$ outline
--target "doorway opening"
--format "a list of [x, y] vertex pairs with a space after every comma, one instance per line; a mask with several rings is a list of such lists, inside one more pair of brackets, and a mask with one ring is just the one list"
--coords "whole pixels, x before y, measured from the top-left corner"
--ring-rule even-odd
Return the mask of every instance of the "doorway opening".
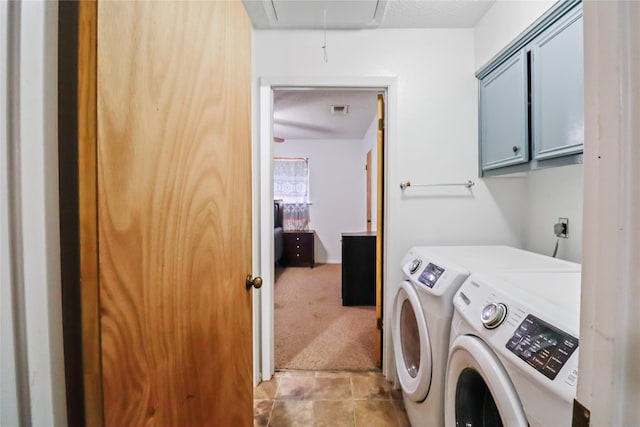
[[[383, 115], [386, 110], [384, 103], [388, 96], [389, 79], [377, 79], [386, 81], [379, 85], [345, 84], [298, 84], [261, 82], [261, 113], [260, 146], [261, 180], [261, 270], [265, 284], [261, 293], [261, 379], [270, 379], [276, 369], [324, 370], [329, 369], [376, 369], [382, 367], [384, 341], [382, 335], [383, 292], [384, 220], [385, 132]], [[308, 224], [301, 230], [286, 230], [285, 239], [302, 238], [304, 233], [311, 233], [312, 247], [296, 244], [293, 251], [282, 249], [280, 260], [275, 258], [278, 251], [274, 229], [279, 211], [276, 205], [280, 200], [274, 192], [274, 159], [306, 159], [309, 171]], [[347, 301], [343, 287], [343, 236], [352, 234], [372, 237], [373, 248], [371, 301]], [[359, 134], [345, 137], [336, 126], [330, 126], [311, 110], [314, 96], [332, 99], [322, 107], [329, 118], [342, 119], [360, 110], [358, 102], [346, 100], [340, 96], [350, 93], [369, 98], [369, 115]], [[371, 349], [360, 362], [345, 360], [355, 347], [363, 345], [363, 338]], [[369, 333], [348, 335], [354, 324], [368, 323]], [[347, 310], [371, 319], [365, 322], [348, 320]], [[297, 110], [298, 117], [287, 117], [284, 113]], [[311, 262], [304, 256], [313, 251]], [[348, 194], [347, 201], [338, 200]], [[304, 263], [295, 263], [302, 256]]]
[[379, 368], [380, 348], [376, 349], [376, 232], [370, 228], [378, 212], [371, 207], [376, 198], [371, 196], [372, 180], [376, 183], [377, 169], [378, 99], [379, 91], [362, 89], [309, 89], [287, 88], [273, 90], [273, 137], [274, 226], [284, 228], [282, 233], [275, 233], [274, 316], [276, 370], [324, 370], [347, 369], [363, 370]]

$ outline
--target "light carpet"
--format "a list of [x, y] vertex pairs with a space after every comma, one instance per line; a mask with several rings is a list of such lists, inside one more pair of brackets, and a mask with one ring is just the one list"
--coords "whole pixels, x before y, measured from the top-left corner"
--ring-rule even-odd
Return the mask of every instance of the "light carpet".
[[275, 293], [275, 369], [324, 370], [358, 370], [375, 369], [375, 344], [376, 324], [375, 307], [343, 307], [341, 295], [341, 264], [317, 264], [315, 268], [278, 268], [276, 272]]

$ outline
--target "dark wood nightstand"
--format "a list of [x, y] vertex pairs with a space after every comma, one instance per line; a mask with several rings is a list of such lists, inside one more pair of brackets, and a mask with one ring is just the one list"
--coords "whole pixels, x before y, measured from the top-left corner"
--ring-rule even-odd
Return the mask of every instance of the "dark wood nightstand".
[[314, 256], [314, 240], [315, 232], [312, 230], [308, 230], [304, 231], [285, 231], [283, 234], [284, 247], [283, 258], [283, 265], [288, 266], [296, 267], [303, 266], [309, 266], [313, 268], [315, 263]]

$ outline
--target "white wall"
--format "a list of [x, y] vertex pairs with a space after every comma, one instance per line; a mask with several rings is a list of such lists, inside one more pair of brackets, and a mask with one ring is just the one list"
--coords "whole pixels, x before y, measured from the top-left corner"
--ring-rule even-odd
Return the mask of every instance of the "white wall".
[[8, 79], [7, 73], [8, 55], [8, 3], [3, 1], [0, 5], [0, 173], [0, 192], [3, 196], [0, 201], [0, 335], [0, 426], [19, 426], [18, 395], [16, 377], [12, 290], [11, 263], [9, 239], [10, 229], [8, 218], [10, 211], [8, 200], [8, 125], [8, 101], [7, 97]]
[[[560, 217], [567, 217], [569, 221], [569, 239], [560, 239], [557, 257], [577, 262], [582, 261], [582, 212], [583, 198], [582, 194], [583, 170], [582, 164], [557, 168], [532, 171], [525, 174], [521, 179], [525, 185], [524, 209], [521, 209], [521, 225], [524, 236], [523, 248], [532, 251], [548, 255], [552, 255], [556, 240], [552, 227]], [[475, 69], [480, 68], [549, 9], [556, 1], [509, 1], [497, 0], [475, 27]], [[491, 178], [495, 181], [513, 179], [510, 175], [503, 178]]]
[[521, 0], [517, 1], [509, 0], [497, 0], [475, 26], [475, 68], [479, 69], [488, 62], [501, 50], [548, 10], [557, 0]]
[[559, 239], [557, 257], [580, 263], [582, 259], [583, 213], [583, 165], [572, 165], [556, 168], [543, 169], [529, 172], [528, 178], [526, 236], [525, 249], [544, 254], [552, 255], [557, 239], [553, 232], [553, 226], [561, 216], [569, 219], [569, 233], [567, 239]]
[[[522, 186], [517, 179], [493, 185], [499, 196], [491, 194], [483, 182], [477, 178], [477, 99], [474, 60], [473, 30], [390, 30], [331, 32], [327, 36], [329, 63], [322, 61], [322, 33], [315, 31], [256, 31], [254, 57], [257, 76], [398, 76], [397, 139], [388, 141], [388, 193], [390, 237], [389, 271], [397, 271], [396, 277], [400, 278], [399, 261], [411, 246], [420, 244], [501, 243], [521, 246], [525, 238], [518, 228], [520, 212], [509, 208], [513, 201], [520, 202], [518, 194]], [[416, 183], [460, 182], [469, 179], [475, 180], [477, 184], [470, 193], [462, 187], [427, 190], [414, 188], [402, 192], [399, 188], [400, 181], [410, 180]]]
[[307, 157], [309, 161], [309, 177], [310, 183], [309, 192], [311, 204], [309, 228], [316, 231], [315, 248], [315, 261], [319, 263], [341, 263], [341, 233], [366, 231], [366, 174], [365, 167], [366, 161], [363, 140], [286, 140], [285, 142], [274, 144], [274, 156], [285, 157]]
[[[475, 77], [474, 32], [469, 29], [449, 30], [448, 29], [422, 30], [335, 31], [327, 33], [328, 63], [323, 62], [322, 51], [323, 37], [321, 31], [255, 31], [253, 56], [256, 86], [260, 77], [283, 79], [299, 77], [314, 78], [345, 77], [358, 78], [362, 76], [395, 77], [397, 84], [396, 95], [388, 107], [396, 109], [387, 120], [387, 125], [395, 118], [395, 131], [387, 140], [386, 172], [387, 256], [385, 263], [385, 317], [390, 317], [390, 305], [401, 276], [399, 264], [404, 254], [413, 245], [480, 244], [505, 244], [522, 247], [524, 243], [522, 224], [525, 186], [521, 180], [478, 180], [477, 117], [477, 85]], [[410, 180], [415, 183], [438, 183], [461, 182], [473, 179], [476, 183], [471, 192], [463, 187], [411, 188], [403, 192], [398, 188], [401, 181]], [[391, 346], [387, 346], [384, 357], [387, 374], [393, 375]], [[390, 342], [389, 328], [385, 328], [385, 342]], [[269, 139], [262, 136], [262, 144], [270, 144]]]

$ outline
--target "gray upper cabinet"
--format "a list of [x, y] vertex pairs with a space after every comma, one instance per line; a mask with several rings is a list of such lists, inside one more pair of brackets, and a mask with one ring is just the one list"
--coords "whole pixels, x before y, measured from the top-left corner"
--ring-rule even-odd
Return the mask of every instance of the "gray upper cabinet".
[[533, 158], [539, 160], [581, 152], [583, 149], [584, 131], [583, 106], [584, 102], [583, 87], [584, 78], [583, 57], [583, 32], [582, 9], [579, 8], [548, 29], [532, 42], [532, 97], [533, 115], [532, 120]]
[[580, 0], [568, 0], [559, 2], [485, 66], [476, 73], [479, 83], [479, 121], [480, 175], [496, 175], [581, 162], [584, 136], [583, 105], [584, 101], [583, 40], [582, 6]]
[[527, 103], [527, 69], [524, 51], [521, 51], [495, 69], [480, 82], [480, 124], [481, 162], [483, 171], [526, 162], [529, 160], [528, 142]]

